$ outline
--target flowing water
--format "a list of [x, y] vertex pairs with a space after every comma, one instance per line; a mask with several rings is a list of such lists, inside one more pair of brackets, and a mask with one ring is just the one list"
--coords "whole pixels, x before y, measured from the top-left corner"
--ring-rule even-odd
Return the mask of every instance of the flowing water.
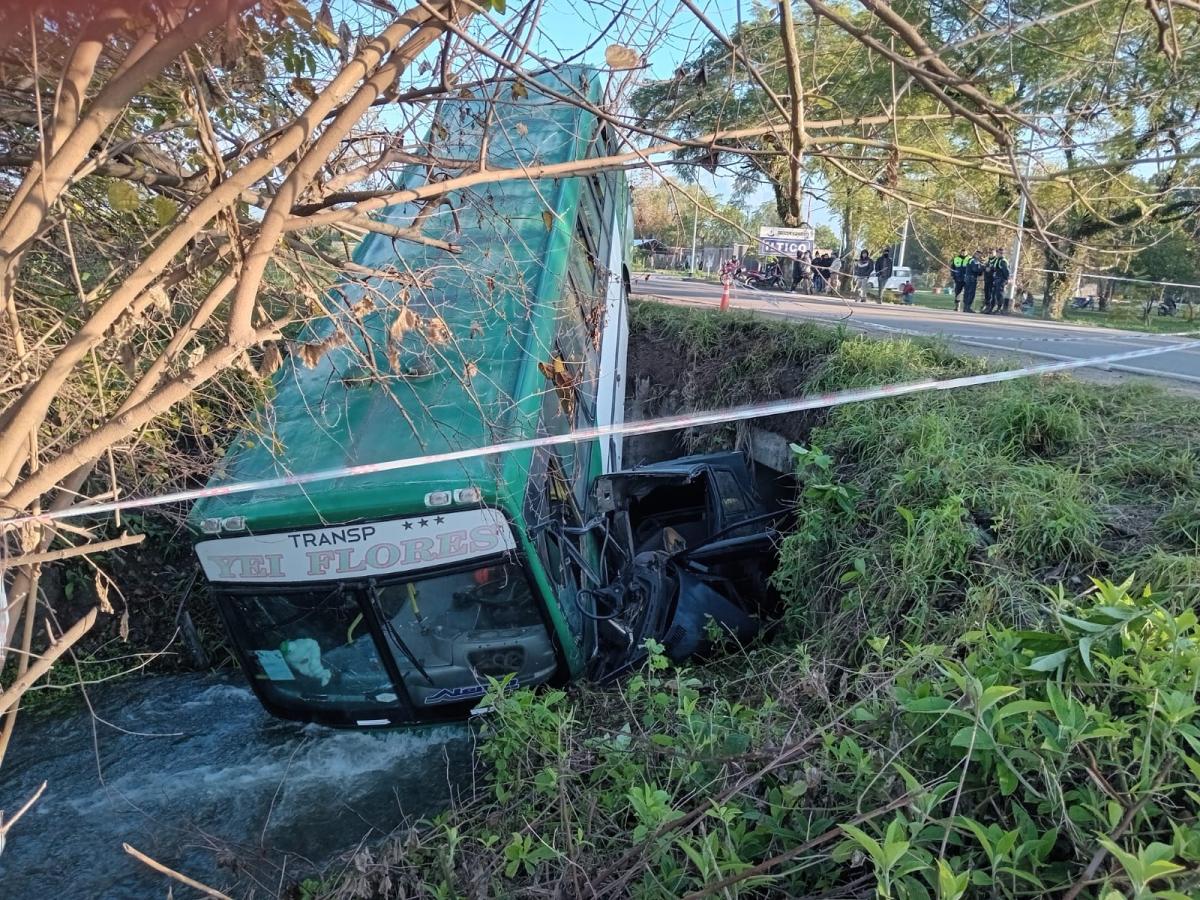
[[[342, 731], [279, 721], [267, 715], [245, 684], [232, 675], [179, 675], [118, 682], [88, 691], [94, 710], [19, 722], [12, 746], [0, 772], [0, 809], [15, 810], [44, 779], [49, 783], [40, 801], [12, 830], [0, 859], [0, 896], [7, 898], [142, 898], [167, 896], [168, 881], [123, 852], [125, 842], [163, 863], [235, 896], [273, 896], [280, 885], [337, 862], [348, 851], [445, 807], [454, 794], [472, 789], [471, 732], [465, 725], [379, 733]], [[176, 884], [175, 896], [191, 896], [193, 892]]]

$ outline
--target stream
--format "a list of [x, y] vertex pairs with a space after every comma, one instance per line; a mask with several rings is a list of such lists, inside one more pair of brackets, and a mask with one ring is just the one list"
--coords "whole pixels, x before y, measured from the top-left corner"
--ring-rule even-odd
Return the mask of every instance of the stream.
[[44, 779], [49, 783], [40, 801], [12, 830], [0, 859], [0, 896], [9, 897], [164, 898], [173, 883], [176, 897], [195, 894], [131, 858], [121, 847], [126, 842], [164, 864], [234, 896], [275, 896], [281, 886], [327, 867], [335, 872], [346, 852], [444, 808], [455, 795], [472, 790], [472, 732], [464, 725], [379, 732], [341, 731], [271, 719], [237, 674], [146, 676], [94, 687], [88, 691], [95, 717], [87, 709], [41, 718], [29, 714], [19, 721], [0, 781], [0, 808], [13, 813]]

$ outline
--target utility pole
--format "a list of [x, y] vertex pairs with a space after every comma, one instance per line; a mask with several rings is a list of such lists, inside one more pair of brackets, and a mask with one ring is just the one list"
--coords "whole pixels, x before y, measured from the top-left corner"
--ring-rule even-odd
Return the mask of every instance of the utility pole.
[[[1011, 309], [1013, 300], [1015, 296], [1016, 284], [1018, 278], [1025, 216], [1027, 203], [1028, 177], [1031, 170], [1033, 151], [1034, 128], [1030, 126], [1026, 149], [1026, 158], [1024, 170], [1024, 180], [1019, 201], [1017, 220], [1017, 228], [1013, 243], [1011, 273], [1007, 289], [1007, 302], [1004, 309]], [[1034, 118], [1036, 123], [1037, 114], [1035, 110]]]
[[900, 243], [896, 265], [903, 266], [905, 257], [908, 234], [910, 217], [906, 214], [904, 222], [901, 241]]
[[691, 257], [691, 275], [694, 279], [696, 275], [697, 229], [698, 221], [698, 205], [693, 198], [693, 227]]

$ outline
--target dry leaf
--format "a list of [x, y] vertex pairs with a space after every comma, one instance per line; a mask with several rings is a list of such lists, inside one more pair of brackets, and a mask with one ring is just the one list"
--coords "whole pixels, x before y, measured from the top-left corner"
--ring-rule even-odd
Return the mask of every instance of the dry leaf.
[[472, 338], [478, 338], [483, 336], [484, 330], [482, 323], [477, 321], [473, 321], [470, 326], [469, 336]]
[[282, 363], [282, 354], [277, 343], [273, 342], [265, 346], [258, 372], [260, 377], [265, 378], [271, 375], [281, 367]]
[[640, 66], [642, 62], [640, 54], [632, 48], [617, 44], [613, 44], [606, 48], [605, 57], [607, 64], [614, 69], [631, 69]]
[[494, 291], [495, 286], [495, 282], [494, 277], [490, 276], [486, 276], [486, 281], [487, 287], [489, 291]]
[[429, 343], [436, 345], [446, 345], [450, 343], [451, 337], [451, 333], [445, 321], [440, 317], [435, 317], [426, 321], [424, 331], [425, 336]]
[[330, 9], [329, 0], [325, 0], [321, 5], [315, 20], [315, 33], [320, 41], [330, 47], [337, 47], [340, 40], [338, 35], [335, 31]]
[[305, 367], [311, 369], [315, 368], [327, 351], [333, 348], [347, 343], [347, 338], [343, 332], [339, 331], [319, 342], [300, 344], [297, 352]]
[[311, 81], [307, 78], [296, 76], [290, 81], [290, 86], [294, 91], [310, 101], [314, 101], [317, 97], [317, 93]]
[[478, 367], [476, 363], [472, 361], [468, 361], [464, 370], [464, 377], [468, 384], [472, 381], [473, 377], [478, 374]]
[[99, 605], [101, 612], [108, 614], [112, 614], [114, 609], [109, 599], [109, 590], [106, 578], [98, 571], [95, 574], [94, 583]]
[[23, 553], [32, 553], [40, 545], [41, 535], [41, 529], [35, 522], [26, 522], [21, 525], [19, 531], [20, 545]]
[[185, 361], [185, 366], [189, 369], [193, 368], [197, 365], [204, 359], [206, 352], [205, 346], [201, 343], [197, 342], [190, 351]]
[[122, 614], [119, 623], [119, 635], [122, 641], [128, 642], [129, 636], [129, 614], [128, 609], [125, 609]]
[[548, 210], [544, 210], [542, 213], [542, 217], [546, 230], [549, 231], [552, 229], [554, 221], [554, 216], [552, 212]]
[[145, 309], [147, 312], [154, 311], [165, 317], [170, 315], [172, 308], [171, 300], [166, 291], [161, 285], [155, 285], [147, 290], [145, 295], [147, 302]]
[[514, 84], [512, 88], [512, 97], [515, 99], [528, 98], [528, 91], [525, 85], [522, 81], [518, 80]]
[[370, 296], [365, 296], [350, 308], [352, 315], [356, 318], [361, 320], [364, 316], [375, 309], [375, 304]]
[[556, 353], [549, 363], [538, 362], [539, 371], [552, 382], [559, 399], [561, 409], [570, 421], [574, 419], [576, 392], [579, 380], [569, 371], [563, 358]]
[[408, 307], [402, 307], [389, 329], [389, 337], [391, 342], [398, 344], [408, 332], [419, 327], [421, 321], [420, 316]]
[[518, 122], [515, 127], [515, 129], [519, 135], [523, 137], [528, 135], [528, 126], [522, 122]]
[[137, 356], [131, 341], [122, 344], [119, 350], [119, 359], [122, 370], [132, 379], [136, 374]]

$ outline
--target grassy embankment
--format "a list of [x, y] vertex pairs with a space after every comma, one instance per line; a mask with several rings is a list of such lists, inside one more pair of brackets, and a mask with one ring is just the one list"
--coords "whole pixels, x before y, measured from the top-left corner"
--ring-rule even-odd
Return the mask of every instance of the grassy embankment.
[[[1056, 377], [860, 404], [776, 423], [803, 443], [796, 461], [802, 496], [794, 529], [783, 544], [777, 579], [787, 604], [781, 629], [769, 640], [708, 663], [675, 669], [661, 655], [616, 690], [517, 691], [497, 698], [480, 746], [488, 780], [477, 799], [374, 853], [336, 883], [305, 885], [306, 896], [603, 896], [1008, 897], [1053, 896], [1182, 898], [1200, 891], [1200, 746], [1195, 695], [1200, 670], [1195, 605], [1200, 584], [1200, 409], [1143, 386], [1100, 387]], [[634, 311], [633, 364], [662, 404], [709, 406], [794, 393], [977, 371], [982, 364], [927, 343], [874, 341], [820, 328], [641, 304]], [[712, 432], [690, 436], [695, 447], [728, 439]]]

